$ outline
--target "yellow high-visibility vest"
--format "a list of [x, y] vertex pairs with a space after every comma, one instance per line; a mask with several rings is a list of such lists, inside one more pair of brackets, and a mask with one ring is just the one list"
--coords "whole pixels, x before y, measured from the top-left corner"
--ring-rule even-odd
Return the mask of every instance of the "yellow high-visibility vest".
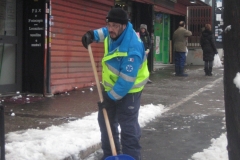
[[[108, 48], [108, 37], [106, 37], [104, 41], [104, 52], [105, 50], [104, 56], [102, 60], [102, 80], [105, 90], [106, 91], [110, 91], [113, 87], [119, 76], [110, 69], [108, 67], [106, 64], [106, 61], [116, 57], [124, 57], [128, 56], [128, 53], [126, 52], [121, 52], [117, 50], [112, 54], [110, 55], [106, 55], [109, 53]], [[144, 59], [144, 60], [139, 70], [135, 81], [133, 86], [128, 93], [135, 93], [141, 91], [144, 87], [148, 80], [149, 74], [147, 63], [147, 60], [146, 55]]]

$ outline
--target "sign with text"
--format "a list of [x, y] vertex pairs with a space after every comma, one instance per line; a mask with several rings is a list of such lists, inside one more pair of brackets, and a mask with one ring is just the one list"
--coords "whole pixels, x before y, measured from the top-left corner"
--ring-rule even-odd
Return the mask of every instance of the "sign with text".
[[28, 26], [28, 34], [30, 42], [29, 47], [42, 47], [44, 43], [44, 25], [45, 27], [44, 18], [45, 16], [44, 9], [39, 6], [32, 6], [28, 11], [28, 20], [27, 18]]
[[215, 34], [215, 41], [217, 48], [222, 48], [223, 31], [223, 24], [224, 26], [223, 17], [223, 0], [216, 0], [215, 4], [214, 5], [215, 12], [214, 13], [214, 23], [213, 30], [215, 31], [214, 36]]
[[43, 83], [44, 75], [44, 70], [45, 38], [45, 1], [43, 0], [28, 0], [25, 4], [25, 15], [24, 20], [25, 24], [24, 28], [25, 32], [24, 34], [25, 40], [24, 38], [25, 44], [25, 59], [26, 61], [24, 65], [25, 65], [26, 75], [26, 80], [24, 81], [26, 88], [27, 91], [35, 93], [43, 93], [43, 87], [44, 81]]

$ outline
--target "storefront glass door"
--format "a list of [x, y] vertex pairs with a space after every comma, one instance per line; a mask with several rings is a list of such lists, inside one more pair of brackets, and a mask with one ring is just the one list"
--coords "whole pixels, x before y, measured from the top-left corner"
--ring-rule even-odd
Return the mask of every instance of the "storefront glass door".
[[19, 89], [18, 77], [17, 72], [18, 71], [17, 66], [17, 49], [18, 45], [17, 26], [17, 17], [16, 0], [0, 0], [0, 93], [17, 91], [15, 90]]

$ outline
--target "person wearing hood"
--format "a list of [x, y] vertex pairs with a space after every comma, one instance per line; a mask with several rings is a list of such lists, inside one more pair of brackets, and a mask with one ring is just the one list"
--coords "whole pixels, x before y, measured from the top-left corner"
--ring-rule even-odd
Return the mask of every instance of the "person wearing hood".
[[200, 40], [200, 44], [203, 51], [203, 55], [204, 67], [205, 75], [208, 76], [212, 76], [212, 72], [213, 62], [215, 54], [218, 54], [215, 44], [213, 34], [211, 30], [211, 26], [210, 24], [206, 24], [205, 26], [205, 30], [202, 33]]
[[[149, 32], [147, 30], [147, 25], [145, 24], [141, 24], [140, 26], [140, 30], [139, 34], [140, 32], [140, 37], [143, 42], [145, 49], [146, 56], [148, 57], [149, 52], [150, 54], [151, 46], [151, 40], [149, 34]], [[152, 83], [152, 82], [149, 78], [147, 83]]]
[[[120, 8], [112, 8], [109, 12], [106, 18], [106, 27], [86, 32], [82, 38], [82, 43], [85, 48], [94, 41], [97, 42], [104, 42], [104, 51], [102, 61], [102, 83], [104, 88], [103, 95], [103, 102], [98, 102], [98, 122], [100, 127], [103, 155], [102, 160], [109, 156], [112, 156], [111, 148], [105, 123], [104, 116], [102, 110], [104, 107], [106, 110], [108, 115], [113, 137], [115, 143], [117, 154], [126, 154], [131, 156], [136, 160], [141, 160], [141, 153], [140, 155], [141, 148], [140, 144], [141, 130], [138, 122], [138, 118], [140, 106], [141, 94], [144, 87], [148, 80], [149, 74], [146, 56], [143, 43], [134, 30], [132, 25], [128, 20], [127, 12]], [[121, 143], [119, 134], [118, 125], [120, 125], [121, 131]]]

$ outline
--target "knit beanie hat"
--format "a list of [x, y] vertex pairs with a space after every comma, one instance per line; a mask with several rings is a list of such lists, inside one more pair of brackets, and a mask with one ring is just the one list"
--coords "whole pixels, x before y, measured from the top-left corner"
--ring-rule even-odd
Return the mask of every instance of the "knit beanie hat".
[[140, 27], [140, 29], [145, 28], [143, 29], [147, 30], [147, 25], [145, 24], [141, 24]]
[[106, 18], [106, 22], [114, 22], [122, 24], [127, 24], [128, 22], [128, 18], [127, 14], [123, 9], [119, 8], [114, 8], [110, 10]]

